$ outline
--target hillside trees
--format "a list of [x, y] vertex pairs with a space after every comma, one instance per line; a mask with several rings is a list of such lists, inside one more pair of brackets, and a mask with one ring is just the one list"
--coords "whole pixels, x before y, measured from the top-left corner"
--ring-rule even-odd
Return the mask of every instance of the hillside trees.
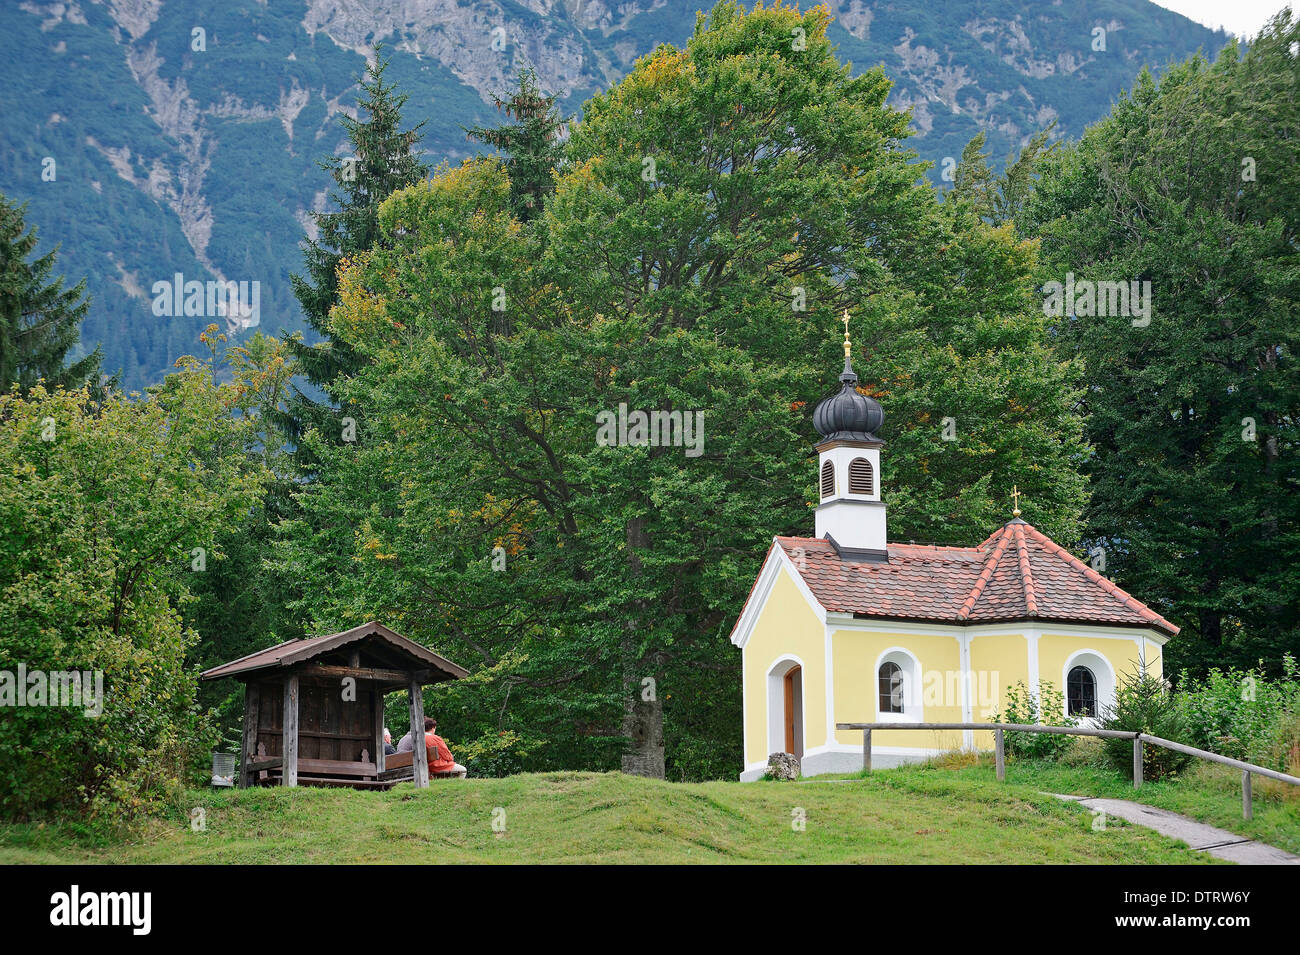
[[[838, 314], [850, 307], [859, 373], [882, 392], [890, 456], [885, 475], [895, 539], [921, 533], [954, 543], [976, 543], [1008, 515], [1001, 494], [1015, 482], [1037, 488], [1031, 519], [1071, 541], [1084, 491], [1073, 469], [1083, 450], [1071, 408], [1073, 370], [1053, 360], [1030, 296], [1033, 248], [962, 207], [942, 208], [904, 147], [907, 119], [884, 103], [890, 86], [878, 69], [852, 79], [825, 39], [826, 13], [717, 5], [682, 51], [663, 46], [614, 89], [593, 99], [565, 147], [564, 167], [537, 229], [522, 228], [502, 164], [475, 160], [394, 195], [379, 212], [383, 241], [344, 272], [331, 330], [368, 359], [342, 390], [364, 404], [375, 440], [365, 447], [333, 449], [328, 474], [296, 495], [307, 519], [286, 526], [278, 561], [322, 582], [298, 606], [322, 627], [386, 616], [478, 672], [461, 687], [439, 688], [435, 710], [453, 715], [452, 735], [518, 733], [528, 738], [530, 766], [588, 766], [685, 777], [732, 774], [738, 761], [740, 723], [737, 655], [726, 639], [772, 534], [811, 532], [811, 405], [832, 389], [840, 362]], [[621, 409], [678, 412], [702, 444], [602, 443], [598, 416]], [[943, 417], [957, 416], [957, 440], [943, 439]]]
[[25, 393], [42, 380], [49, 391], [62, 387], [75, 389], [92, 380], [97, 387], [101, 353], [99, 349], [65, 366], [67, 355], [79, 342], [79, 326], [90, 305], [84, 297], [85, 280], [65, 290], [63, 277], [52, 278], [58, 249], [32, 259], [37, 243], [37, 231], [24, 225], [24, 209], [0, 194], [0, 387], [6, 390], [15, 383]]
[[183, 657], [198, 635], [181, 622], [181, 609], [191, 597], [191, 581], [219, 556], [218, 535], [237, 525], [260, 495], [264, 473], [248, 462], [249, 423], [231, 416], [239, 386], [214, 384], [212, 367], [187, 358], [178, 372], [140, 401], [115, 393], [93, 407], [86, 391], [50, 391], [38, 383], [28, 395], [0, 394], [0, 519], [6, 528], [0, 547], [0, 670], [101, 672], [103, 700], [80, 706], [10, 704], [0, 708], [0, 810], [8, 819], [86, 811], [112, 818], [128, 816], [168, 794], [193, 763], [207, 758], [205, 722], [194, 701], [194, 678]]
[[[338, 377], [353, 374], [362, 361], [346, 343], [332, 339], [327, 315], [337, 300], [337, 273], [340, 264], [349, 256], [369, 249], [379, 239], [377, 214], [380, 203], [396, 190], [420, 181], [429, 172], [419, 155], [421, 125], [403, 130], [402, 109], [409, 96], [383, 79], [388, 63], [379, 48], [360, 81], [359, 119], [344, 115], [341, 120], [353, 150], [352, 156], [335, 156], [321, 162], [338, 187], [330, 199], [338, 205], [337, 211], [313, 214], [318, 237], [304, 239], [306, 274], [292, 276], [293, 289], [309, 326], [326, 339], [313, 345], [296, 337], [285, 338], [285, 344], [306, 380], [323, 391], [330, 401], [339, 400], [333, 386]], [[342, 417], [358, 418], [358, 408], [339, 410], [295, 388], [284, 413], [276, 416], [291, 441], [297, 443], [311, 427], [342, 441]], [[311, 461], [300, 456], [300, 464], [309, 472]]]
[[506, 116], [507, 121], [492, 127], [476, 126], [467, 130], [467, 138], [500, 150], [508, 157], [505, 164], [510, 183], [513, 210], [520, 221], [527, 222], [540, 217], [546, 197], [554, 190], [552, 174], [562, 157], [562, 132], [569, 119], [561, 115], [556, 107], [557, 96], [541, 91], [535, 71], [530, 68], [519, 70], [515, 87], [508, 96], [494, 96], [494, 106]]
[[[256, 332], [245, 344], [227, 347], [225, 338], [211, 325], [202, 336], [211, 351], [211, 363], [229, 373], [232, 379], [229, 412], [246, 431], [244, 454], [246, 468], [265, 474], [268, 490], [240, 521], [218, 534], [216, 551], [202, 572], [189, 576], [190, 600], [183, 605], [184, 622], [202, 637], [187, 650], [186, 662], [200, 671], [303, 633], [286, 608], [299, 590], [310, 583], [268, 571], [266, 564], [275, 535], [276, 508], [296, 477], [293, 454], [276, 416], [285, 409], [296, 367], [283, 341]], [[243, 713], [243, 687], [235, 680], [199, 684], [197, 701], [206, 708], [214, 708], [218, 728], [225, 731], [231, 749], [238, 749], [237, 732]]]
[[1300, 492], [1297, 447], [1300, 390], [1297, 233], [1300, 186], [1297, 43], [1300, 23], [1281, 14], [1247, 51], [1229, 46], [1212, 66], [1199, 56], [1168, 70], [1158, 84], [1149, 74], [1073, 147], [1050, 158], [1026, 212], [1027, 228], [1042, 238], [1042, 282], [1091, 281], [1150, 283], [1150, 312], [1098, 307], [1081, 296], [1054, 321], [1062, 350], [1080, 357], [1087, 372], [1085, 402], [1094, 454], [1088, 468], [1094, 495], [1086, 517], [1089, 533], [1106, 551], [1108, 573], [1185, 629], [1169, 648], [1166, 672], [1183, 665], [1197, 672], [1222, 663], [1280, 667], [1283, 653], [1300, 651]]

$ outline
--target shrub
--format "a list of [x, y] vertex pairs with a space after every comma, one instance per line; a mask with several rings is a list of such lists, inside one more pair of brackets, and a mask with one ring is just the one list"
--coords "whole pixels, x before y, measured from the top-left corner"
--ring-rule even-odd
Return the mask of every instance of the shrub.
[[[1008, 688], [1005, 695], [1006, 705], [1003, 710], [995, 712], [992, 717], [995, 722], [1023, 724], [1042, 724], [1041, 714], [1064, 713], [1063, 694], [1049, 681], [1040, 681], [1037, 697], [1022, 681]], [[1007, 754], [1020, 759], [1058, 759], [1072, 746], [1072, 738], [1064, 734], [1033, 733], [1008, 731], [1004, 734]], [[1054, 720], [1049, 725], [1076, 726], [1074, 717], [1062, 716], [1058, 722]]]
[[[18, 820], [75, 815], [122, 823], [173, 798], [182, 783], [196, 779], [215, 737], [195, 702], [195, 675], [185, 664], [186, 651], [200, 638], [181, 618], [198, 558], [211, 563], [222, 556], [213, 541], [244, 518], [260, 496], [264, 473], [249, 466], [245, 449], [253, 432], [228, 414], [235, 389], [213, 384], [211, 369], [191, 360], [144, 400], [115, 395], [96, 403], [85, 390], [0, 394], [0, 556], [0, 740], [0, 818]], [[80, 672], [93, 700], [75, 706], [71, 694], [44, 696], [46, 678]], [[17, 683], [23, 670], [34, 694], [18, 699]]]
[[[1177, 742], [1189, 743], [1189, 730], [1180, 705], [1163, 681], [1145, 673], [1121, 678], [1114, 704], [1103, 711], [1100, 728], [1144, 733]], [[1147, 744], [1143, 749], [1143, 780], [1155, 780], [1180, 773], [1194, 757]], [[1132, 779], [1132, 744], [1129, 739], [1103, 739], [1103, 749], [1111, 765]]]
[[1185, 672], [1180, 675], [1180, 688], [1175, 694], [1187, 723], [1191, 744], [1225, 755], [1283, 770], [1290, 764], [1293, 751], [1300, 756], [1300, 674], [1295, 657], [1284, 656], [1282, 679], [1269, 679], [1262, 670], [1212, 669], [1200, 680], [1190, 680]]
[[521, 735], [513, 731], [496, 731], [487, 733], [470, 742], [458, 746], [455, 752], [456, 759], [464, 765], [471, 776], [484, 777], [503, 777], [523, 772], [523, 762], [532, 747]]

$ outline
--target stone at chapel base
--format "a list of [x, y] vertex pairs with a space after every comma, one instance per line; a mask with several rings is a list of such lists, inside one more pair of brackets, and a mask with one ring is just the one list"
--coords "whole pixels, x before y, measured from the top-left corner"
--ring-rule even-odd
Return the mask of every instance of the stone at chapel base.
[[774, 780], [794, 780], [800, 776], [800, 760], [791, 753], [778, 752], [770, 754], [768, 765], [768, 775]]

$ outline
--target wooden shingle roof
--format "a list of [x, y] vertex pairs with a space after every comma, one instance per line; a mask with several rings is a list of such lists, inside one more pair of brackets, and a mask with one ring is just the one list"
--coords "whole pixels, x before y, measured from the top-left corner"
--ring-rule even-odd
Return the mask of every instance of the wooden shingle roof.
[[357, 627], [338, 633], [285, 642], [204, 671], [199, 678], [206, 680], [228, 677], [241, 677], [254, 671], [290, 668], [332, 651], [360, 641], [376, 641], [398, 658], [405, 660], [410, 669], [439, 671], [447, 679], [457, 679], [468, 675], [468, 671], [425, 647], [393, 631], [377, 621], [371, 621]]

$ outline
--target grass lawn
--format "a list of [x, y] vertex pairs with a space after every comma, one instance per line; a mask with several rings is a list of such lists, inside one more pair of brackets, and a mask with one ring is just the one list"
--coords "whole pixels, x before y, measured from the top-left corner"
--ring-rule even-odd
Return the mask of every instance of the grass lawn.
[[[0, 825], [0, 863], [599, 863], [1197, 863], [1215, 862], [1149, 830], [1111, 820], [1104, 831], [1093, 831], [1091, 813], [1039, 792], [1043, 789], [1097, 793], [1080, 772], [1023, 765], [1011, 766], [1008, 783], [998, 784], [989, 766], [907, 768], [839, 781], [677, 784], [611, 774], [557, 773], [439, 782], [420, 792], [406, 784], [386, 793], [308, 788], [194, 791], [185, 806], [118, 836], [88, 834], [67, 825]], [[205, 807], [207, 831], [191, 832], [184, 808]], [[495, 808], [505, 809], [505, 833], [493, 832]], [[1216, 791], [1206, 789], [1204, 811], [1217, 812]], [[796, 808], [805, 813], [805, 832], [791, 828]], [[1153, 785], [1142, 792], [1164, 799], [1166, 794]]]

